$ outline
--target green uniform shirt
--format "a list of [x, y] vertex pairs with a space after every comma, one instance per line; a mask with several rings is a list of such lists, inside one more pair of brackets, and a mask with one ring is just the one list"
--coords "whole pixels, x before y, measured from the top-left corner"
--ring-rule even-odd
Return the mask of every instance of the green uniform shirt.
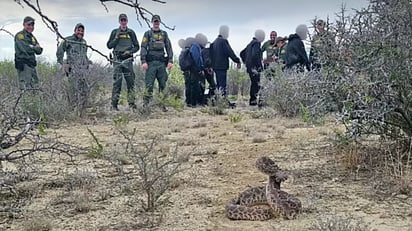
[[286, 52], [287, 44], [284, 44], [283, 46], [279, 48], [280, 47], [276, 47], [275, 54], [278, 59], [277, 63], [283, 63], [283, 65], [286, 61]]
[[131, 55], [136, 52], [140, 49], [138, 40], [135, 33], [132, 29], [128, 28], [126, 30], [122, 31], [120, 27], [115, 29], [111, 31], [110, 37], [107, 43], [107, 48], [109, 49], [113, 49], [115, 55], [124, 53], [125, 51], [129, 51]]
[[27, 32], [26, 30], [22, 30], [15, 35], [15, 61], [22, 62], [31, 66], [36, 66], [36, 61], [35, 54], [39, 55], [41, 54], [43, 50], [44, 49], [39, 46], [35, 46], [39, 44], [37, 40], [32, 33]]
[[163, 61], [166, 52], [168, 58], [168, 62], [173, 62], [173, 52], [170, 40], [169, 40], [167, 32], [162, 30], [156, 31], [150, 29], [144, 33], [142, 40], [141, 47], [142, 45], [141, 54], [141, 59], [142, 63], [147, 63], [145, 62], [155, 60], [159, 61]]
[[266, 51], [266, 56], [267, 58], [271, 57], [275, 55], [275, 49], [276, 49], [274, 41], [269, 40], [267, 41], [263, 44], [261, 49], [262, 51], [262, 53]]
[[62, 41], [57, 50], [56, 54], [58, 63], [63, 64], [64, 53], [66, 52], [67, 62], [69, 64], [71, 64], [88, 65], [89, 61], [87, 55], [87, 44], [85, 40], [74, 35], [73, 35], [66, 37], [64, 41]]
[[313, 36], [311, 43], [311, 47], [310, 51], [309, 58], [311, 62], [317, 62], [321, 53], [327, 54], [333, 47], [334, 41], [333, 35], [329, 32], [328, 31], [324, 31], [318, 33]]

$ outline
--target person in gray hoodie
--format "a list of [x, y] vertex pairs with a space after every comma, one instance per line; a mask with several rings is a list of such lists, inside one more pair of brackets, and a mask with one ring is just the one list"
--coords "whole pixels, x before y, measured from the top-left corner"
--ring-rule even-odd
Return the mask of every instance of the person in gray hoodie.
[[298, 68], [297, 69], [298, 71], [303, 72], [305, 66], [309, 71], [310, 69], [310, 63], [307, 55], [306, 52], [304, 44], [301, 40], [306, 40], [308, 32], [308, 29], [306, 25], [302, 24], [298, 25], [296, 29], [296, 33], [289, 36], [288, 41], [288, 45], [286, 49], [286, 69]]

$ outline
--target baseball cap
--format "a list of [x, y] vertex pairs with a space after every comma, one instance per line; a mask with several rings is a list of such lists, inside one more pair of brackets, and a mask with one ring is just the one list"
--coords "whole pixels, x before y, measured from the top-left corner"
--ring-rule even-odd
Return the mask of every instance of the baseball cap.
[[159, 15], [153, 15], [151, 22], [157, 21], [161, 22], [161, 19]]
[[34, 23], [35, 19], [29, 16], [26, 16], [23, 21], [23, 24], [28, 23], [28, 24], [33, 23]]
[[119, 15], [119, 21], [123, 19], [127, 19], [126, 20], [128, 19], [126, 14], [123, 13]]
[[278, 42], [287, 40], [287, 38], [285, 37], [278, 36], [275, 40], [275, 44], [279, 43]]

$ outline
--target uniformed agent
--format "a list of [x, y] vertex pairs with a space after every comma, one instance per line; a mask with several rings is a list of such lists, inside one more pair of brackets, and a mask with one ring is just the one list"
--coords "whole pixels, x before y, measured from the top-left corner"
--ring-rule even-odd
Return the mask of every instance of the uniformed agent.
[[43, 49], [35, 37], [32, 33], [34, 29], [35, 19], [29, 16], [26, 16], [23, 21], [23, 30], [19, 32], [15, 35], [15, 67], [17, 70], [20, 90], [30, 89], [34, 89], [38, 87], [38, 82], [39, 82], [36, 70], [36, 66], [37, 64], [35, 55], [39, 55], [42, 53]]
[[[66, 74], [69, 78], [69, 92], [68, 97], [70, 105], [73, 106], [78, 107], [79, 110], [85, 109], [88, 96], [88, 92], [86, 76], [88, 67], [91, 62], [87, 56], [87, 43], [84, 37], [85, 28], [83, 24], [79, 23], [75, 25], [75, 26], [73, 35], [64, 38], [64, 39], [60, 44], [57, 50], [56, 54], [57, 58], [57, 62], [62, 65], [64, 70]], [[64, 60], [64, 54], [66, 54], [66, 60]]]
[[[153, 26], [151, 29], [145, 32], [141, 44], [141, 56], [142, 68], [146, 71], [145, 76], [145, 84], [146, 86], [144, 98], [144, 106], [147, 106], [153, 94], [153, 89], [155, 80], [157, 79], [159, 85], [159, 89], [161, 93], [165, 89], [168, 76], [166, 69], [170, 70], [173, 66], [173, 52], [171, 44], [167, 32], [160, 29], [160, 25], [161, 19], [159, 15], [153, 15], [151, 22], [152, 22]], [[166, 107], [163, 104], [162, 107], [163, 111], [167, 111]]]
[[263, 61], [264, 63], [264, 67], [267, 68], [270, 63], [275, 61], [276, 57], [275, 52], [276, 48], [276, 44], [275, 41], [277, 37], [277, 32], [275, 31], [271, 31], [270, 34], [270, 39], [264, 43], [263, 44], [261, 48], [262, 52], [262, 53], [266, 52], [266, 57]]
[[113, 49], [114, 63], [113, 61], [114, 68], [112, 98], [111, 106], [111, 110], [118, 111], [118, 103], [120, 96], [123, 75], [125, 79], [127, 87], [127, 98], [130, 108], [136, 109], [135, 98], [135, 92], [134, 88], [135, 82], [135, 74], [133, 68], [133, 54], [137, 52], [140, 48], [135, 32], [131, 29], [127, 27], [128, 21], [127, 15], [123, 13], [119, 15], [119, 22], [120, 26], [112, 31], [109, 39], [107, 43], [108, 49]]

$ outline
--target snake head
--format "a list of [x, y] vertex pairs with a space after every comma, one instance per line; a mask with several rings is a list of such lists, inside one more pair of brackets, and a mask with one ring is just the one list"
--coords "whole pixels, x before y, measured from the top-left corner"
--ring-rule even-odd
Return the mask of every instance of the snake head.
[[270, 176], [274, 176], [280, 169], [276, 163], [271, 159], [269, 157], [263, 156], [264, 157], [259, 157], [256, 161], [256, 168], [263, 173]]

